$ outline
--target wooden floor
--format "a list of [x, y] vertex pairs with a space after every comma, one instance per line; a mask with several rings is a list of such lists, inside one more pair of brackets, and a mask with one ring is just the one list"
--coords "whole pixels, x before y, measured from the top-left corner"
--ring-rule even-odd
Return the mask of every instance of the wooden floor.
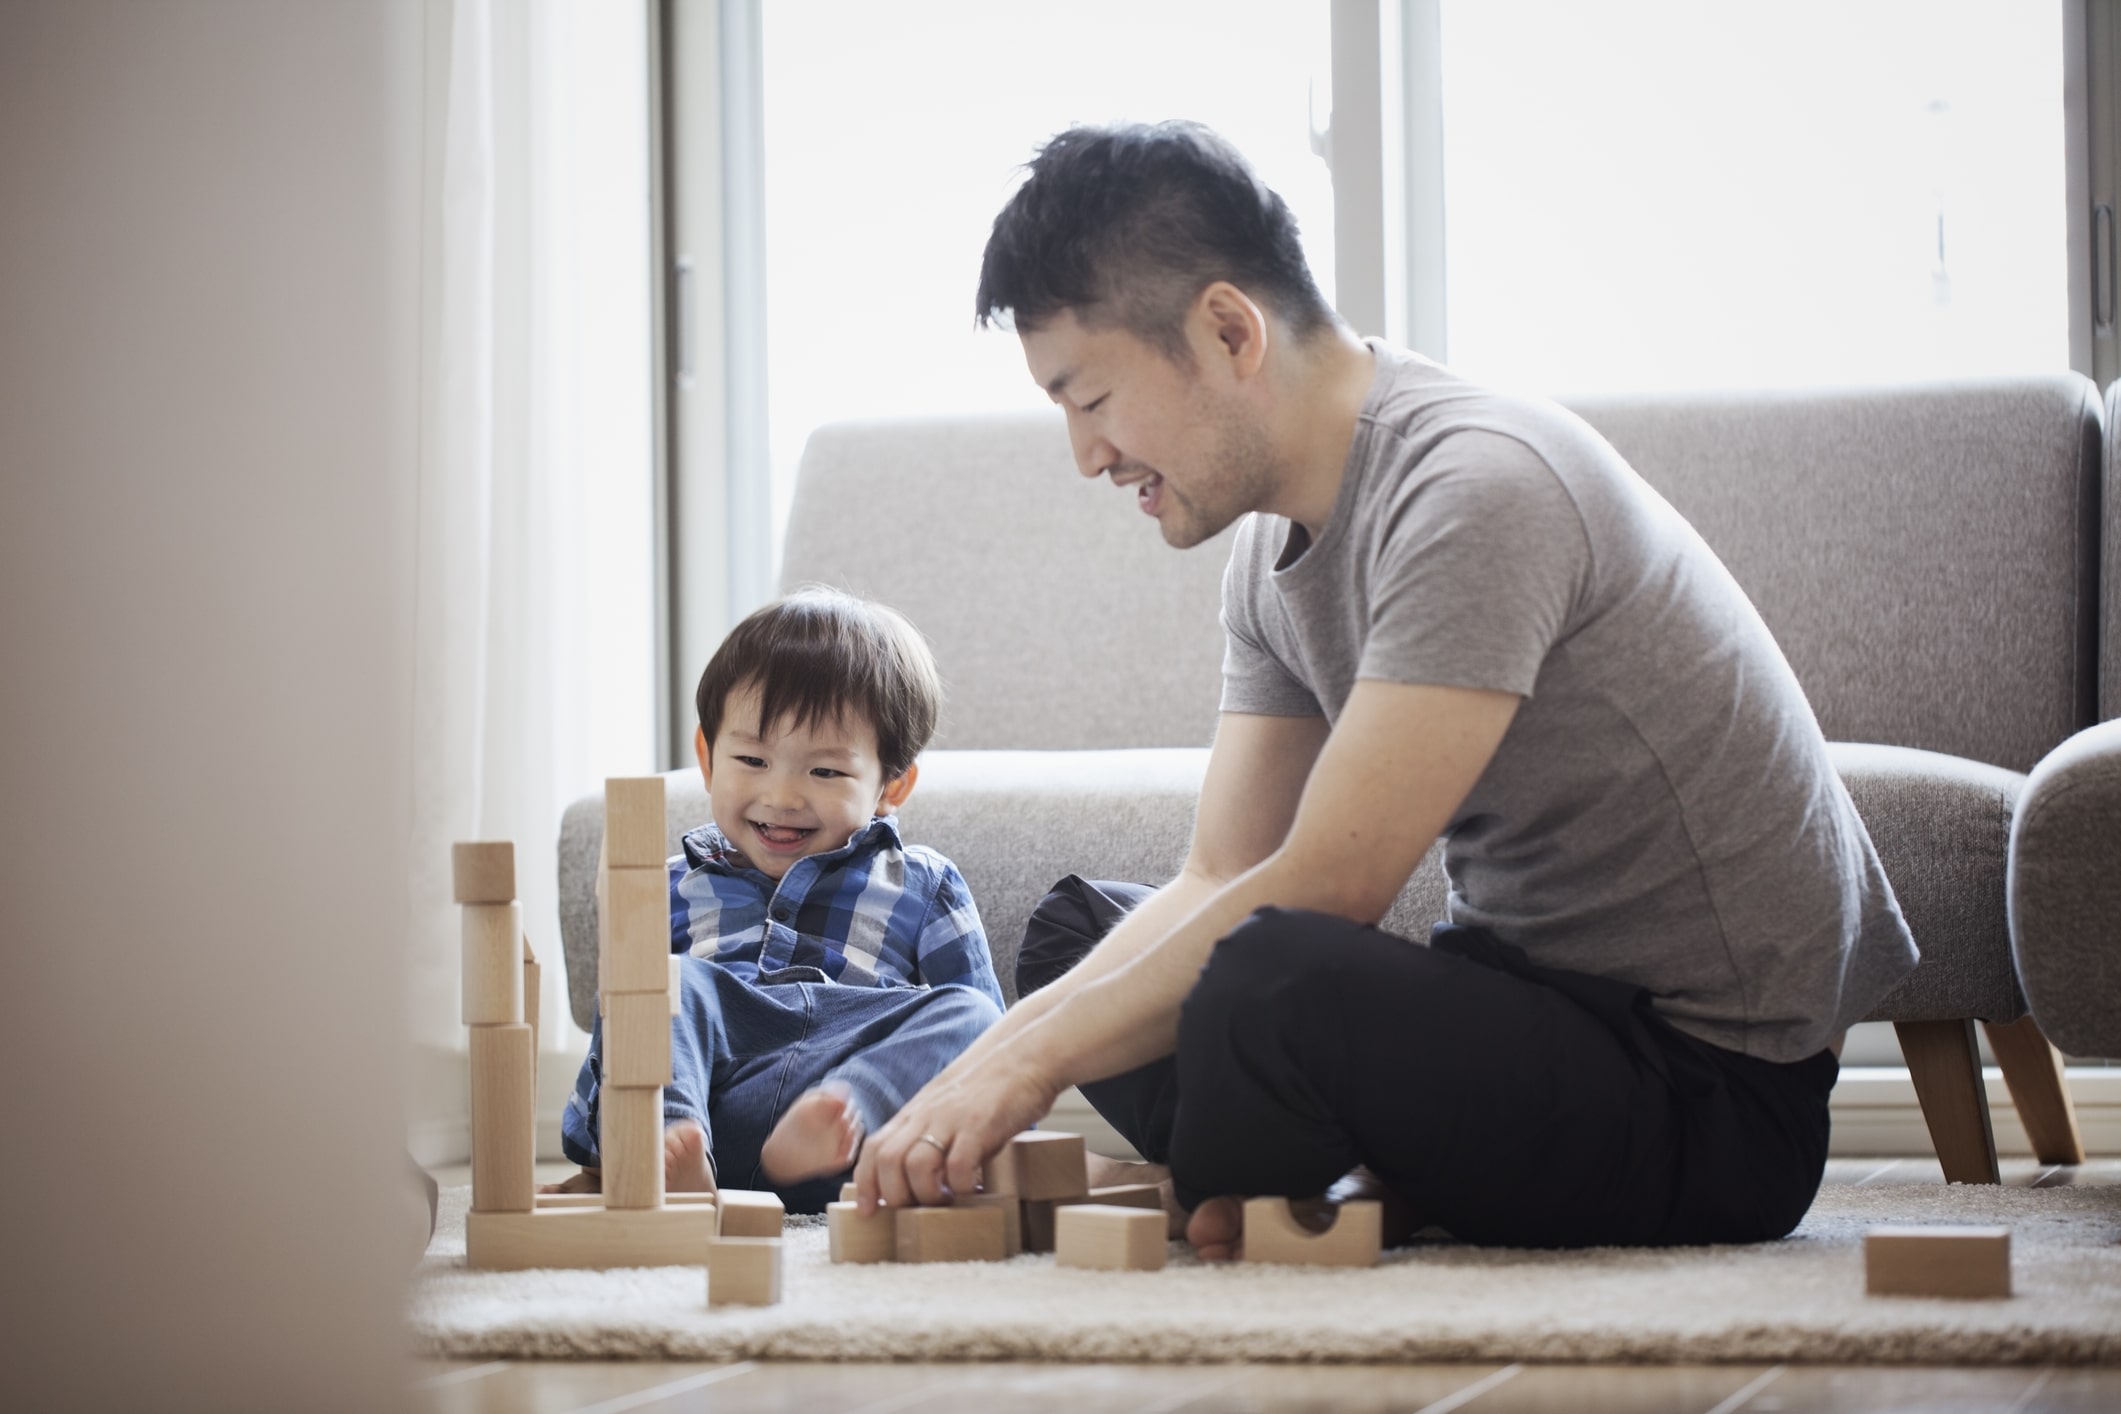
[[[1195, 1366], [565, 1362], [419, 1361], [412, 1372], [410, 1407], [425, 1414], [522, 1411], [526, 1414], [681, 1414], [685, 1411], [965, 1411], [969, 1414], [1042, 1414], [1046, 1411], [1104, 1410], [1217, 1412], [1369, 1411], [1592, 1414], [1731, 1414], [1735, 1411], [2006, 1411], [2010, 1414], [2085, 1414], [2121, 1410], [2121, 1368], [1982, 1368], [1717, 1365], [1636, 1367], [1537, 1365]], [[2072, 1168], [2043, 1167], [2029, 1160], [2004, 1160], [2004, 1181], [2015, 1186], [2121, 1185], [2121, 1161], [2103, 1160]], [[1839, 1160], [1829, 1163], [1828, 1183], [1942, 1182], [1934, 1160]], [[437, 1173], [444, 1183], [468, 1181], [459, 1169]]]

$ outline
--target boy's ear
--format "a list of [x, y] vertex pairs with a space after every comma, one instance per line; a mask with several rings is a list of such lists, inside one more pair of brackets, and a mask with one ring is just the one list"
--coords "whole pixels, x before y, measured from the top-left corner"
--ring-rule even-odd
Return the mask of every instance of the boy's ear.
[[695, 733], [695, 752], [704, 785], [711, 789], [711, 752], [703, 729], [696, 726]]
[[875, 813], [880, 817], [887, 815], [901, 806], [913, 791], [918, 775], [918, 763], [909, 764], [903, 774], [885, 783]]

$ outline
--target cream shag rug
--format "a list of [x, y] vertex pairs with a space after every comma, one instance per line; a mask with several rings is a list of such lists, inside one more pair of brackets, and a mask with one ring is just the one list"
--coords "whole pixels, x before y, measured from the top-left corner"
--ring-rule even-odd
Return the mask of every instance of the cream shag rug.
[[[455, 1357], [1171, 1362], [1204, 1361], [1495, 1361], [2012, 1363], [2121, 1361], [2121, 1187], [2036, 1189], [1913, 1186], [1828, 1186], [1793, 1237], [1763, 1246], [1565, 1252], [1480, 1249], [1439, 1242], [1389, 1252], [1379, 1267], [1361, 1270], [1199, 1264], [1177, 1243], [1168, 1268], [1158, 1273], [1109, 1273], [1057, 1268], [1049, 1255], [992, 1264], [833, 1266], [821, 1219], [791, 1219], [786, 1237], [783, 1301], [775, 1307], [707, 1309], [703, 1268], [481, 1273], [464, 1267], [465, 1189], [445, 1190], [438, 1232], [415, 1278], [408, 1320], [421, 1353]], [[1865, 1297], [1861, 1237], [1870, 1225], [1920, 1222], [2009, 1225], [2015, 1296], [1992, 1301]]]

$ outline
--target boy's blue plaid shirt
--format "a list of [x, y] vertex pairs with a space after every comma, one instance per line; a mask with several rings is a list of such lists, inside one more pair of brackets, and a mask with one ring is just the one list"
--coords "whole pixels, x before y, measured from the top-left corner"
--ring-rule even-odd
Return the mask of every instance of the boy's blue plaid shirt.
[[949, 860], [931, 849], [902, 844], [894, 817], [878, 817], [840, 849], [796, 859], [778, 883], [746, 862], [710, 821], [682, 839], [683, 867], [672, 860], [672, 950], [708, 959], [750, 979], [803, 967], [841, 984], [873, 987], [958, 985], [972, 988], [1004, 1004], [976, 907], [963, 877]]

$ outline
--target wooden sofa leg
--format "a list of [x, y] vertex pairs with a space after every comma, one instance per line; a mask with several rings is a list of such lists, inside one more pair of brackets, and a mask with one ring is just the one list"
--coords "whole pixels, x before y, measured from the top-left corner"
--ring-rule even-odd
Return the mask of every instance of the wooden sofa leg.
[[2084, 1162], [2084, 1151], [2060, 1053], [2046, 1037], [2030, 1014], [2011, 1024], [1982, 1023], [2036, 1157], [2044, 1164], [2078, 1165]]
[[1984, 1091], [1972, 1019], [1944, 1021], [1893, 1023], [1947, 1183], [2000, 1183], [2000, 1174]]

